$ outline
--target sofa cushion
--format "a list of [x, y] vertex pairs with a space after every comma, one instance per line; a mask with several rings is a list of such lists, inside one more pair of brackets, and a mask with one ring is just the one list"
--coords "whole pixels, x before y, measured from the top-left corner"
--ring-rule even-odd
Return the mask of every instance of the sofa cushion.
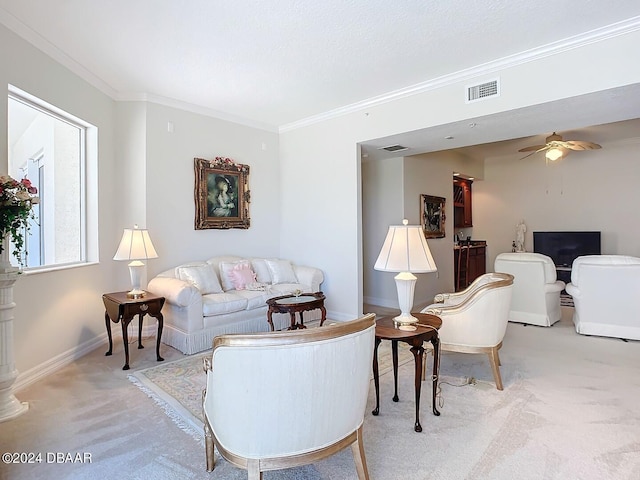
[[277, 260], [267, 259], [265, 261], [270, 272], [273, 285], [274, 284], [293, 283], [297, 283], [298, 281], [290, 262], [286, 260]]
[[214, 293], [222, 293], [222, 288], [212, 266], [208, 264], [203, 264], [197, 265], [187, 265], [178, 267], [177, 270], [178, 278], [185, 281], [189, 282], [198, 288], [203, 295]]
[[240, 311], [247, 309], [248, 302], [247, 298], [231, 293], [226, 292], [222, 293], [210, 294], [202, 296], [203, 308], [203, 316], [212, 316], [225, 314]]
[[231, 271], [230, 274], [233, 286], [234, 286], [235, 290], [244, 290], [247, 284], [253, 284], [256, 280], [256, 274], [248, 264], [241, 263], [234, 266]]
[[234, 267], [243, 265], [247, 267], [247, 268], [251, 268], [249, 260], [245, 260], [233, 261], [224, 261], [219, 264], [220, 280], [221, 280], [222, 288], [225, 291], [234, 290], [235, 288], [233, 283], [232, 272]]
[[[266, 301], [274, 295], [268, 292], [264, 291], [241, 290], [239, 291], [234, 291], [233, 294], [246, 299], [247, 301], [247, 310], [252, 310], [257, 308], [266, 307]], [[266, 313], [265, 318], [266, 320]]]
[[266, 263], [265, 259], [259, 258], [252, 258], [251, 261], [252, 267], [256, 274], [256, 278], [257, 282], [268, 284], [272, 282], [271, 275], [268, 267]]

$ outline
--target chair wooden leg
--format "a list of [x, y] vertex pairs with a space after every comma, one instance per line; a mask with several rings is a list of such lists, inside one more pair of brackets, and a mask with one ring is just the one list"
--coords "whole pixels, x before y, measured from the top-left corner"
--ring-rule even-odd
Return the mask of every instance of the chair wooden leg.
[[359, 480], [369, 480], [369, 475], [366, 460], [362, 436], [363, 430], [362, 424], [357, 431], [357, 438], [356, 442], [352, 443], [351, 446], [358, 477]]
[[498, 353], [498, 347], [493, 347], [488, 354], [491, 365], [496, 386], [498, 390], [503, 390], [503, 386], [500, 372], [499, 368], [500, 364]]
[[[206, 414], [204, 414], [204, 426], [205, 446], [206, 464], [206, 468], [207, 472], [213, 471], [215, 467], [215, 462], [214, 445], [212, 431], [210, 424], [207, 418]], [[206, 393], [206, 389], [202, 391], [203, 409], [204, 411], [204, 401]]]
[[248, 480], [262, 480], [263, 478], [262, 471], [260, 471], [260, 461], [257, 459], [248, 459], [247, 464]]

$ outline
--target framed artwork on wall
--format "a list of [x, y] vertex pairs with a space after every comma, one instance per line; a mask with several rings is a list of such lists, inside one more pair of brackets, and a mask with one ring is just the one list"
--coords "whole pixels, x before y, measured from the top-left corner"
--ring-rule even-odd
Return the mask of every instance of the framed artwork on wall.
[[445, 238], [445, 221], [446, 217], [445, 212], [445, 198], [423, 194], [420, 194], [420, 211], [421, 225], [426, 239], [427, 238]]
[[232, 159], [224, 157], [215, 157], [213, 161], [199, 158], [194, 158], [195, 187], [194, 191], [195, 207], [195, 229], [228, 229], [233, 228], [248, 229], [250, 225], [249, 209], [250, 197], [250, 191], [248, 187], [249, 166], [235, 163]]

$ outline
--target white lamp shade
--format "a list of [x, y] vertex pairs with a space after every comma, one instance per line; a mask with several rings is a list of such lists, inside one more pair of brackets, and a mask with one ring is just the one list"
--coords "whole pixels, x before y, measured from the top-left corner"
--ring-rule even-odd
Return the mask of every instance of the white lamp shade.
[[144, 229], [133, 228], [135, 229], [124, 229], [124, 232], [121, 241], [113, 259], [116, 260], [140, 260], [144, 259], [157, 258], [158, 256], [150, 238], [148, 231]]
[[404, 225], [390, 226], [385, 240], [377, 260], [374, 266], [374, 270], [396, 272], [428, 273], [437, 271], [436, 265], [423, 233], [420, 225], [408, 225]]

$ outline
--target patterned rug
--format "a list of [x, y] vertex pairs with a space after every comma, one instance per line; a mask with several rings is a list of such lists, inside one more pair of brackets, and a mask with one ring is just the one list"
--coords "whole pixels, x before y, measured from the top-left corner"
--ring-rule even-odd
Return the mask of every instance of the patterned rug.
[[[151, 397], [180, 428], [191, 434], [198, 440], [203, 439], [202, 391], [206, 383], [206, 375], [203, 368], [204, 358], [212, 356], [210, 350], [186, 358], [137, 371], [128, 375], [129, 380]], [[379, 345], [378, 352], [379, 376], [384, 375], [392, 370], [391, 342], [384, 341]], [[414, 360], [407, 344], [399, 342], [398, 354], [399, 366]]]

